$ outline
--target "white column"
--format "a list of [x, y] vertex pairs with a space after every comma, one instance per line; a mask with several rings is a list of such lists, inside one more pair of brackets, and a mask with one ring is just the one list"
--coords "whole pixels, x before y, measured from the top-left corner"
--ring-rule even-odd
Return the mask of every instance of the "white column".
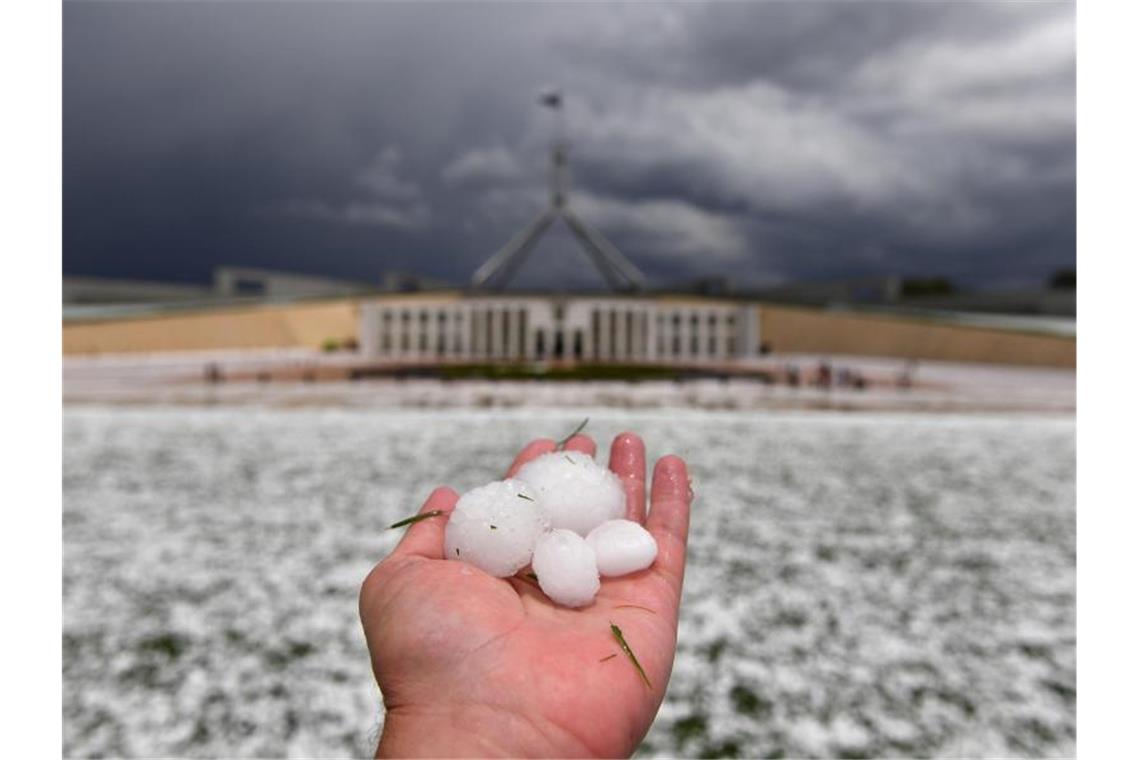
[[[695, 361], [699, 358], [700, 348], [700, 321], [699, 314], [695, 326], [693, 323], [693, 316], [697, 314], [696, 310], [690, 310], [683, 321], [686, 326], [687, 332], [684, 349], [690, 359]], [[696, 346], [694, 350], [694, 337], [696, 340]]]
[[523, 358], [529, 361], [534, 359], [534, 315], [531, 301], [525, 301], [521, 304], [521, 308], [526, 311], [525, 328], [520, 322], [520, 331], [524, 334], [522, 335], [523, 345]]
[[482, 357], [482, 349], [481, 310], [477, 305], [473, 305], [469, 312], [470, 342], [471, 355], [476, 358]]
[[491, 310], [491, 339], [492, 353], [495, 358], [502, 358], [504, 353], [504, 347], [502, 338], [503, 314], [501, 307], [495, 305]]
[[654, 360], [658, 358], [657, 343], [658, 338], [657, 325], [657, 319], [660, 312], [656, 306], [651, 306], [646, 309], [647, 326], [646, 337], [646, 359]]
[[611, 343], [610, 323], [611, 323], [609, 306], [603, 305], [599, 307], [599, 359], [602, 361], [608, 361], [610, 357]]
[[650, 350], [649, 343], [651, 315], [649, 309], [643, 306], [639, 311], [639, 323], [638, 327], [639, 341], [639, 348], [638, 355], [640, 359], [644, 360], [648, 359]]
[[716, 354], [718, 360], [723, 361], [728, 358], [728, 314], [727, 310], [721, 310], [717, 312], [717, 320], [716, 325], [717, 327]]
[[582, 361], [591, 361], [594, 355], [593, 316], [593, 308], [588, 301], [581, 304], [585, 315], [584, 320], [585, 326], [583, 332], [582, 357]]
[[629, 350], [627, 343], [627, 323], [628, 309], [624, 304], [617, 309], [615, 316], [616, 325], [615, 346], [615, 354], [618, 361], [623, 361], [627, 359]]
[[517, 304], [512, 304], [509, 308], [507, 315], [507, 349], [506, 353], [509, 358], [517, 358], [518, 354], [518, 338], [520, 326]]
[[357, 326], [358, 342], [358, 351], [365, 356], [373, 356], [379, 353], [379, 344], [378, 335], [380, 314], [378, 309], [372, 304], [361, 304], [358, 308]]
[[421, 310], [417, 308], [412, 310], [410, 325], [410, 332], [411, 336], [410, 343], [410, 351], [414, 358], [421, 358], [422, 353], [420, 339], [424, 326], [421, 319]]

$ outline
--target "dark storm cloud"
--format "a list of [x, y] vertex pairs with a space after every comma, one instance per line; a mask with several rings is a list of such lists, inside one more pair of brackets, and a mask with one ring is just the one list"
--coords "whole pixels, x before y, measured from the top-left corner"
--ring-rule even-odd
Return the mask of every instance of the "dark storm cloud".
[[[1048, 4], [742, 3], [740, 4], [173, 4], [66, 4], [64, 18], [64, 269], [69, 273], [201, 280], [218, 263], [266, 266], [375, 280], [386, 269], [412, 270], [460, 281], [545, 203], [544, 151], [553, 125], [534, 97], [548, 83], [567, 87], [567, 125], [573, 141], [574, 204], [656, 280], [722, 273], [743, 282], [880, 273], [943, 273], [974, 283], [1040, 279], [1074, 260], [1074, 51], [1072, 6]], [[556, 231], [522, 273], [530, 284], [579, 284], [581, 259], [565, 231]]]

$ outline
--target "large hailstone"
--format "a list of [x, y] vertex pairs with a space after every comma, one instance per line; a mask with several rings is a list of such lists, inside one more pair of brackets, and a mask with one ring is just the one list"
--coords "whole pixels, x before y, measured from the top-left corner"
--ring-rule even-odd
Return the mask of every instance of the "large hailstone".
[[621, 576], [648, 568], [654, 562], [658, 549], [656, 542], [652, 535], [638, 523], [623, 519], [606, 521], [593, 529], [586, 537], [586, 541], [595, 552], [597, 568], [602, 576], [611, 577]]
[[580, 535], [570, 530], [556, 529], [541, 536], [534, 550], [532, 565], [542, 591], [553, 601], [566, 607], [581, 607], [592, 603], [600, 587], [600, 580], [593, 550]]
[[471, 490], [461, 496], [451, 514], [445, 529], [445, 555], [448, 559], [465, 561], [496, 577], [506, 577], [514, 574], [530, 562], [533, 549], [540, 535], [549, 528], [548, 522], [539, 507], [535, 491], [525, 483], [515, 479], [494, 482]]
[[625, 516], [625, 493], [621, 482], [615, 474], [586, 454], [572, 451], [559, 451], [546, 454], [531, 460], [520, 469], [516, 477], [532, 486], [538, 493], [541, 507], [552, 527], [571, 530], [584, 537], [595, 527], [608, 520]]

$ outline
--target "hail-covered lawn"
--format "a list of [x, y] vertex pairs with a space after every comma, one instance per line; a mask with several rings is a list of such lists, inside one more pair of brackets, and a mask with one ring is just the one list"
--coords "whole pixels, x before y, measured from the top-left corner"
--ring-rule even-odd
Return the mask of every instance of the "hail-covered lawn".
[[[588, 429], [603, 445], [624, 428], [642, 433], [653, 455], [677, 452], [689, 461], [696, 491], [679, 650], [665, 705], [640, 751], [649, 756], [1069, 755], [1074, 748], [1075, 654], [1074, 423], [1070, 417], [593, 411]], [[498, 476], [518, 447], [534, 436], [562, 437], [581, 420], [582, 410], [401, 412], [374, 410], [147, 409], [68, 407], [64, 427], [64, 754], [71, 756], [370, 756], [382, 714], [355, 611], [359, 581], [397, 540], [386, 525], [415, 511], [432, 487], [443, 482], [463, 491]]]

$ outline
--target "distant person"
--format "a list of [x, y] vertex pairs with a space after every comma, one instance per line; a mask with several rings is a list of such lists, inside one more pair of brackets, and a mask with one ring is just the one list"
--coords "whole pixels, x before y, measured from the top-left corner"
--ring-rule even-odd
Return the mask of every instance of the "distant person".
[[786, 377], [788, 385], [793, 387], [797, 387], [800, 385], [801, 381], [799, 368], [795, 365], [788, 365], [786, 369]]
[[[387, 709], [377, 757], [507, 756], [512, 757], [630, 756], [648, 730], [663, 699], [673, 663], [692, 495], [685, 461], [671, 455], [656, 461], [646, 516], [646, 449], [638, 436], [627, 432], [614, 439], [609, 466], [625, 484], [629, 519], [642, 522], [658, 541], [658, 555], [652, 568], [614, 582], [604, 582], [594, 604], [577, 610], [557, 607], [524, 578], [500, 579], [443, 558], [445, 516], [414, 523], [391, 554], [371, 571], [360, 592], [360, 613], [375, 675]], [[531, 459], [556, 449], [552, 440], [536, 440], [523, 449], [507, 472], [510, 476]], [[437, 488], [420, 511], [452, 510], [459, 496], [449, 488]], [[647, 675], [648, 686], [616, 644], [609, 626], [616, 622]], [[593, 455], [596, 446], [588, 436], [576, 435], [565, 447]]]
[[830, 363], [825, 360], [818, 365], [816, 376], [816, 385], [822, 389], [829, 389], [832, 384], [832, 369]]
[[897, 381], [898, 388], [909, 389], [913, 387], [914, 379], [914, 374], [917, 372], [918, 362], [912, 359], [905, 363]]

